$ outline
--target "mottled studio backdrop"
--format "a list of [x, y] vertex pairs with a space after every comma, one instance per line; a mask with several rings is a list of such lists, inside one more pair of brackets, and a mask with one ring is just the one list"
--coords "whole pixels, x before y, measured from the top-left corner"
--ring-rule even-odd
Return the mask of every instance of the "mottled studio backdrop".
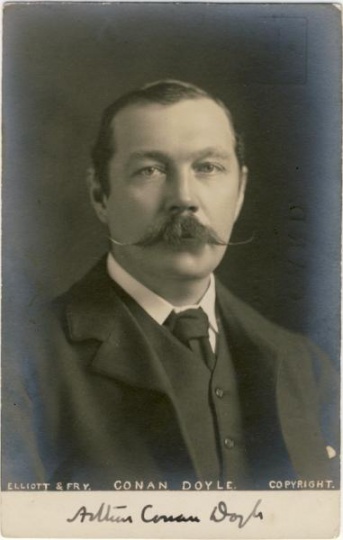
[[254, 235], [250, 244], [230, 247], [219, 271], [222, 280], [238, 295], [276, 322], [307, 334], [337, 360], [339, 346], [340, 176], [340, 13], [330, 5], [176, 4], [128, 4], [62, 3], [9, 5], [4, 10], [4, 82], [3, 277], [4, 335], [10, 342], [19, 333], [21, 321], [37, 301], [54, 297], [66, 289], [90, 267], [107, 248], [105, 233], [89, 205], [85, 184], [85, 172], [89, 164], [89, 154], [103, 108], [122, 93], [150, 81], [163, 78], [174, 78], [192, 82], [218, 95], [227, 103], [245, 137], [250, 178], [244, 209], [234, 232], [233, 241], [243, 241]]

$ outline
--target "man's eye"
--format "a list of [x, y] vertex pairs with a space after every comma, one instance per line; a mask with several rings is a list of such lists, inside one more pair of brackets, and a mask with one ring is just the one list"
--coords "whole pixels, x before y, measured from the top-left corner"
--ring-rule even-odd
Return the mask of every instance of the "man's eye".
[[215, 174], [223, 171], [225, 169], [222, 165], [214, 163], [208, 162], [203, 162], [205, 163], [201, 163], [196, 166], [196, 171], [202, 174]]
[[149, 178], [156, 177], [164, 174], [164, 170], [161, 168], [160, 168], [153, 166], [148, 166], [150, 167], [145, 167], [141, 169], [138, 171], [138, 175]]

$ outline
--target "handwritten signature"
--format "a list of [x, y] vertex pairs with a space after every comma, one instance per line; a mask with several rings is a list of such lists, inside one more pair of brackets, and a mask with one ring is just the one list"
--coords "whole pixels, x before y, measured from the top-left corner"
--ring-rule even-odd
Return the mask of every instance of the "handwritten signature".
[[[88, 510], [86, 506], [81, 506], [71, 518], [67, 518], [67, 522], [71, 523], [77, 521], [82, 523], [86, 522], [96, 522], [101, 523], [105, 522], [118, 523], [133, 523], [134, 519], [127, 509], [126, 505], [114, 506], [103, 502], [95, 512]], [[260, 498], [255, 504], [253, 508], [247, 516], [237, 512], [229, 511], [227, 504], [222, 500], [212, 509], [209, 519], [215, 523], [219, 523], [226, 520], [230, 523], [235, 523], [240, 529], [246, 526], [248, 522], [255, 518], [263, 520], [263, 512], [258, 510], [262, 501]], [[156, 513], [152, 504], [147, 504], [142, 509], [140, 513], [140, 520], [144, 523], [150, 523], [154, 524], [163, 523], [201, 523], [201, 518], [196, 515], [185, 515], [182, 513], [176, 514], [168, 513]]]
[[232, 523], [237, 522], [238, 528], [242, 528], [253, 518], [258, 518], [263, 521], [263, 514], [261, 511], [257, 512], [257, 510], [263, 500], [259, 499], [250, 513], [246, 518], [243, 514], [233, 512], [229, 512], [226, 503], [223, 501], [219, 502], [217, 506], [214, 507], [210, 516], [210, 520], [216, 523], [222, 522], [223, 520], [228, 519], [228, 521]]

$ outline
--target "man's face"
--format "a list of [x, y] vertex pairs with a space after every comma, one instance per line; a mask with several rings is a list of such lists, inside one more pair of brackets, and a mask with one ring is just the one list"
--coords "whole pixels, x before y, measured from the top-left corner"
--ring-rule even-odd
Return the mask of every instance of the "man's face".
[[[115, 151], [108, 167], [109, 193], [101, 202], [92, 200], [99, 218], [107, 224], [111, 238], [124, 243], [136, 243], [157, 224], [174, 214], [182, 221], [183, 216], [192, 216], [200, 223], [211, 228], [223, 241], [228, 242], [243, 201], [246, 181], [246, 169], [241, 170], [236, 156], [234, 134], [225, 112], [211, 99], [185, 100], [173, 105], [146, 104], [130, 106], [119, 112], [114, 121], [113, 132]], [[150, 245], [132, 246], [112, 246], [113, 253], [120, 264], [141, 281], [142, 275], [188, 279], [204, 278], [216, 268], [224, 254], [226, 246], [213, 244], [185, 235], [175, 245], [163, 240]]]

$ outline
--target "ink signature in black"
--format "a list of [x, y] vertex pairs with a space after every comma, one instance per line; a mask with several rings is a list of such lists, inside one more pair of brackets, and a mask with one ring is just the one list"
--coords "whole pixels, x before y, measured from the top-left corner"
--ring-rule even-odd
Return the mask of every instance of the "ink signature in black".
[[250, 520], [257, 518], [263, 521], [263, 515], [262, 511], [257, 511], [262, 501], [263, 500], [259, 499], [252, 510], [249, 515], [245, 516], [239, 513], [228, 511], [227, 505], [224, 501], [220, 501], [214, 508], [210, 516], [210, 520], [216, 523], [222, 522], [227, 519], [231, 523], [236, 523], [240, 529], [245, 527]]
[[[78, 520], [83, 524], [86, 520], [89, 522], [96, 522], [100, 523], [104, 522], [121, 523], [133, 523], [132, 515], [127, 513], [127, 506], [113, 506], [109, 504], [101, 503], [100, 507], [94, 512], [89, 511], [86, 506], [81, 506], [76, 512], [73, 517], [66, 519], [70, 523]], [[142, 522], [155, 524], [162, 523], [175, 523], [200, 522], [200, 517], [191, 515], [186, 516], [182, 513], [175, 515], [168, 513], [156, 513], [151, 504], [143, 506], [140, 517]]]
[[[114, 506], [103, 502], [95, 512], [89, 511], [86, 506], [81, 506], [71, 518], [67, 518], [67, 521], [71, 523], [78, 520], [83, 524], [85, 521], [103, 523], [101, 522], [122, 523], [133, 523], [133, 519], [132, 515], [128, 513], [126, 505]], [[231, 523], [235, 523], [240, 529], [246, 526], [248, 522], [254, 518], [263, 520], [263, 512], [258, 510], [262, 500], [259, 498], [249, 515], [245, 516], [239, 513], [229, 511], [227, 505], [224, 501], [220, 501], [213, 509], [210, 515], [210, 521], [217, 523], [227, 520]], [[154, 524], [163, 523], [200, 523], [201, 519], [196, 515], [173, 514], [168, 511], [164, 513], [157, 513], [150, 503], [142, 508], [140, 518], [142, 522]]]
[[90, 522], [95, 521], [101, 523], [101, 522], [124, 523], [133, 523], [132, 515], [122, 515], [122, 510], [126, 510], [128, 506], [113, 506], [109, 504], [101, 503], [100, 507], [98, 508], [96, 512], [92, 512], [87, 510], [86, 506], [82, 506], [76, 511], [75, 515], [71, 518], [67, 518], [67, 522], [75, 522], [78, 518], [82, 524], [86, 520]]
[[143, 507], [141, 514], [141, 520], [146, 523], [155, 523], [153, 524], [162, 523], [166, 523], [171, 522], [178, 523], [195, 522], [197, 523], [201, 521], [199, 517], [191, 515], [185, 517], [183, 513], [177, 515], [167, 514], [160, 514], [152, 512], [153, 506], [151, 505], [147, 505]]

